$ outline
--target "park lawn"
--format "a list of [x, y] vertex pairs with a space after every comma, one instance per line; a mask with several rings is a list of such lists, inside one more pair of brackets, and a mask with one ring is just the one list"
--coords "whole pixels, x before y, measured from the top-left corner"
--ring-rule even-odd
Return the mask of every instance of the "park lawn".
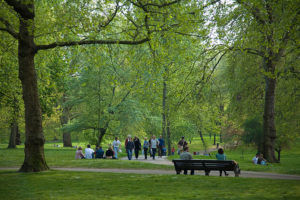
[[[55, 147], [51, 144], [45, 144], [45, 153], [46, 161], [49, 167], [71, 167], [94, 168], [114, 168], [137, 169], [174, 169], [174, 166], [160, 165], [154, 164], [141, 162], [132, 160], [131, 161], [127, 160], [116, 160], [96, 159], [86, 160], [88, 159], [75, 160], [75, 153], [76, 149], [72, 148]], [[6, 149], [7, 145], [0, 145], [0, 167], [20, 167], [24, 160], [24, 146], [20, 146], [16, 149]], [[127, 156], [123, 152], [120, 156]]]
[[299, 181], [289, 180], [278, 180], [228, 177], [215, 177], [195, 176], [173, 175], [152, 175], [109, 173], [83, 172], [51, 171], [36, 173], [22, 173], [0, 170], [0, 181], [2, 185], [0, 188], [0, 199], [73, 199], [124, 199], [128, 200], [133, 199], [187, 199], [261, 199], [284, 199], [295, 200], [300, 198], [300, 186]]
[[[225, 153], [228, 160], [234, 160], [238, 162], [240, 167], [242, 171], [257, 171], [277, 173], [290, 174], [295, 174], [300, 175], [300, 139], [298, 138], [290, 149], [283, 150], [281, 154], [281, 163], [270, 163], [266, 166], [256, 165], [252, 164], [252, 159], [258, 151], [254, 147], [248, 146], [242, 146], [233, 150], [225, 149]], [[216, 152], [218, 151], [210, 152], [210, 156], [193, 156], [194, 159], [215, 159]], [[201, 147], [199, 148], [197, 143], [189, 144], [190, 150], [191, 153], [201, 150]], [[169, 156], [168, 159], [170, 160], [179, 158], [178, 154], [173, 156]], [[209, 147], [215, 147], [214, 145]]]

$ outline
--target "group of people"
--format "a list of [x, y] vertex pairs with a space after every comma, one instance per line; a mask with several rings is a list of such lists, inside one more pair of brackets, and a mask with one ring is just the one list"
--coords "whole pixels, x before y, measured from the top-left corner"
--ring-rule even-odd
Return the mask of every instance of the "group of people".
[[262, 153], [257, 153], [253, 159], [252, 160], [253, 164], [258, 165], [256, 164], [263, 165], [267, 165], [267, 163], [266, 158], [265, 160]]
[[[148, 151], [150, 155], [155, 161], [155, 156], [157, 151], [158, 151], [158, 155], [161, 156], [166, 155], [165, 141], [164, 140], [161, 135], [159, 139], [156, 139], [156, 136], [154, 135], [149, 139], [149, 141], [147, 137], [144, 138], [143, 146], [143, 150], [146, 161], [147, 159]], [[142, 149], [142, 147], [140, 139], [136, 136], [135, 136], [133, 140], [130, 134], [128, 136], [125, 141], [125, 147], [127, 154], [128, 160], [131, 160], [132, 158], [133, 150], [135, 154], [135, 158], [138, 159], [139, 155], [139, 153]]]
[[121, 143], [118, 139], [118, 137], [115, 137], [115, 139], [112, 144], [113, 145], [109, 145], [108, 149], [104, 152], [104, 151], [102, 148], [102, 146], [97, 146], [95, 150], [94, 151], [88, 143], [87, 148], [85, 148], [85, 154], [83, 154], [82, 147], [79, 146], [76, 152], [75, 159], [94, 159], [92, 158], [101, 159], [117, 159], [118, 157], [118, 152], [121, 151], [120, 148]]

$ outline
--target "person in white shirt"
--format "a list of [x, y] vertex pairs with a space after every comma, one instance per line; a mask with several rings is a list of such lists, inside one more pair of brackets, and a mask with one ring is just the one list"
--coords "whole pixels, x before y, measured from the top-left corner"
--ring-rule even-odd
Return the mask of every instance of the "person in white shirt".
[[152, 151], [152, 156], [154, 161], [155, 160], [155, 156], [156, 150], [159, 144], [159, 141], [157, 140], [155, 135], [153, 135], [150, 143]]
[[87, 148], [85, 150], [85, 158], [88, 159], [92, 159], [93, 158], [94, 150], [90, 148], [90, 145], [87, 145]]
[[260, 155], [260, 153], [255, 154], [257, 155], [252, 159], [253, 164], [255, 164], [256, 165], [258, 161], [258, 159]]
[[115, 139], [112, 144], [114, 151], [115, 155], [114, 153], [116, 160], [118, 157], [118, 153], [120, 146], [121, 148], [121, 143], [118, 139], [118, 137], [115, 137]]

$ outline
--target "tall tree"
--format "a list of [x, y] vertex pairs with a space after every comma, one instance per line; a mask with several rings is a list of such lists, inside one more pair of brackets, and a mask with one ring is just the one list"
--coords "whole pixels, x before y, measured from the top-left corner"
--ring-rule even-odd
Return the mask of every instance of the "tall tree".
[[[131, 1], [116, 1], [115, 5], [111, 1], [99, 2], [79, 2], [80, 5], [68, 1], [64, 2], [53, 2], [53, 4], [47, 1], [21, 0], [6, 0], [1, 2], [0, 31], [4, 31], [18, 41], [18, 49], [19, 77], [22, 83], [23, 93], [23, 98], [25, 106], [25, 122], [26, 126], [25, 159], [20, 171], [27, 172], [32, 172], [41, 171], [49, 169], [46, 163], [44, 153], [44, 139], [42, 127], [41, 109], [39, 100], [34, 58], [39, 51], [50, 49], [57, 47], [63, 47], [79, 45], [97, 44], [101, 45], [106, 44], [114, 44], [137, 45], [149, 41], [149, 35], [152, 31], [149, 25], [150, 18], [148, 9], [162, 9], [175, 4], [179, 1], [171, 1], [163, 4], [159, 3], [142, 4]], [[112, 33], [116, 31], [109, 26], [113, 21], [124, 26], [119, 28], [120, 32], [127, 32], [124, 36], [125, 40], [120, 40], [121, 36], [114, 39], [105, 36], [106, 33]], [[46, 19], [45, 15], [51, 19], [56, 19], [51, 21], [47, 19], [48, 27], [56, 29], [56, 32], [47, 33], [48, 29], [42, 21]], [[67, 17], [58, 18], [54, 15], [59, 13], [62, 9], [69, 11]], [[121, 23], [124, 19], [125, 14], [128, 20], [127, 26]], [[129, 16], [129, 11], [133, 11], [134, 16]], [[70, 25], [64, 29], [62, 28], [66, 23]], [[70, 12], [79, 12], [83, 13], [79, 15]], [[123, 10], [124, 15], [116, 14]], [[49, 44], [44, 44], [47, 40], [51, 39]], [[46, 8], [45, 12], [39, 12]], [[103, 34], [100, 38], [96, 36]], [[61, 40], [62, 35], [66, 37]], [[136, 5], [140, 10], [135, 9]], [[114, 10], [109, 9], [114, 6]], [[49, 7], [56, 8], [51, 10]], [[60, 23], [61, 27], [56, 25]], [[68, 18], [69, 21], [64, 21]], [[96, 28], [94, 24], [98, 25]], [[51, 33], [53, 37], [50, 38]]]

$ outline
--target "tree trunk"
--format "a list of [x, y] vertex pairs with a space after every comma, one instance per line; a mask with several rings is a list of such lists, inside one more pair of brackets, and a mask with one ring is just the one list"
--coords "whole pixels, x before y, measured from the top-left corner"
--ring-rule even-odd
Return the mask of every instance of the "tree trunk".
[[[69, 119], [69, 111], [70, 109], [66, 106], [62, 105], [64, 106], [61, 108], [63, 109], [62, 112], [62, 116], [60, 118], [62, 127], [66, 124], [68, 123]], [[63, 146], [66, 147], [72, 147], [71, 134], [70, 132], [63, 130]], [[62, 101], [63, 104], [67, 101], [66, 100], [66, 96], [67, 95], [63, 94]]]
[[202, 142], [205, 149], [205, 153], [207, 149], [207, 148], [206, 144], [204, 140], [203, 135], [201, 130], [199, 130], [199, 134]]
[[214, 141], [213, 145], [216, 145], [216, 134], [214, 134]]
[[[265, 157], [270, 163], [277, 162], [277, 160], [275, 157], [275, 141], [276, 137], [275, 120], [275, 96], [276, 80], [274, 77], [270, 77], [266, 76], [265, 79], [266, 84], [265, 93], [264, 111], [263, 122], [264, 137], [263, 144], [263, 153]], [[274, 75], [275, 67], [271, 60], [266, 58], [265, 61], [265, 69], [267, 72], [271, 72], [271, 75]]]
[[96, 146], [100, 146], [104, 135], [106, 134], [106, 130], [108, 129], [104, 128], [100, 128], [99, 131], [98, 140]]
[[[50, 169], [49, 168], [46, 163], [44, 153], [44, 144], [45, 142], [42, 127], [42, 120], [40, 107], [40, 103], [38, 93], [37, 81], [37, 77], [34, 64], [34, 57], [36, 53], [33, 34], [34, 26], [34, 19], [24, 19], [20, 16], [20, 24], [19, 31], [20, 37], [18, 47], [19, 73], [19, 77], [22, 83], [24, 106], [25, 104], [25, 133], [26, 137], [25, 144], [25, 157], [24, 162], [20, 170], [22, 172], [35, 172], [42, 171]], [[33, 3], [31, 9], [34, 10]]]
[[171, 138], [170, 127], [170, 122], [167, 118], [167, 128], [166, 126], [167, 132], [167, 138], [168, 152], [168, 156], [172, 155], [171, 154], [171, 141], [170, 136]]
[[167, 91], [167, 87], [165, 79], [163, 82], [163, 91], [162, 106], [162, 136], [164, 140], [166, 137], [166, 105]]
[[16, 137], [18, 130], [18, 125], [16, 121], [15, 120], [12, 124], [11, 122], [11, 131], [10, 138], [8, 146], [8, 148], [16, 148]]

